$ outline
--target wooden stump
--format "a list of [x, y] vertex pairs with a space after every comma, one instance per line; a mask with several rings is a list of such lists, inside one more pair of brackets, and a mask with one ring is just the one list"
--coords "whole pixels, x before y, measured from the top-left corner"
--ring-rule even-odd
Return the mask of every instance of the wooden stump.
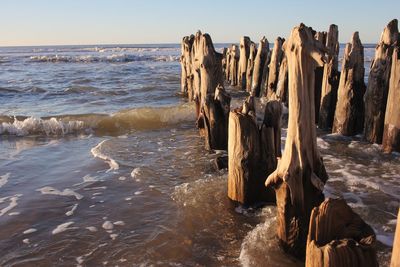
[[377, 267], [378, 265], [375, 248], [376, 237], [373, 229], [360, 218], [360, 216], [353, 212], [343, 199], [326, 199], [320, 206], [313, 209], [311, 216], [308, 236], [307, 241], [306, 267], [318, 267], [322, 266], [329, 267]]
[[268, 48], [267, 55], [263, 68], [262, 80], [261, 85], [260, 91], [260, 95], [267, 97], [268, 89], [269, 68], [269, 63], [270, 65], [272, 51]]
[[275, 197], [272, 188], [266, 188], [262, 185], [267, 171], [271, 172], [274, 168], [273, 158], [275, 158], [274, 151], [274, 133], [273, 128], [263, 124], [260, 138], [260, 132], [256, 122], [253, 97], [249, 97], [243, 105], [243, 107], [230, 112], [229, 119], [228, 158], [228, 197], [232, 200], [246, 205], [250, 205], [259, 202], [275, 202]]
[[247, 92], [251, 92], [252, 80], [253, 72], [254, 70], [255, 60], [257, 52], [256, 44], [253, 42], [251, 42], [250, 45], [250, 49], [247, 66], [246, 75], [246, 90]]
[[252, 80], [252, 86], [251, 90], [253, 95], [257, 97], [261, 96], [260, 95], [260, 91], [262, 82], [264, 65], [266, 60], [268, 51], [269, 51], [269, 46], [268, 41], [264, 36], [260, 41], [254, 63], [254, 68]]
[[392, 254], [391, 263], [390, 267], [400, 267], [400, 208], [399, 210], [397, 220], [396, 230], [394, 240]]
[[242, 90], [246, 90], [246, 81], [247, 63], [249, 55], [250, 49], [250, 38], [246, 36], [245, 36], [241, 38], [240, 43], [240, 53], [238, 71], [238, 83]]
[[352, 39], [352, 42], [347, 44], [345, 49], [341, 72], [338, 94], [338, 99], [335, 114], [332, 132], [335, 133], [339, 133], [346, 136], [351, 136], [362, 132], [364, 124], [364, 107], [363, 98], [365, 91], [364, 75], [365, 71], [364, 66], [364, 49], [359, 38], [358, 32], [354, 32]]
[[284, 39], [278, 37], [275, 41], [271, 57], [271, 60], [269, 66], [268, 86], [267, 89], [267, 99], [274, 99], [273, 95], [277, 94], [276, 93], [277, 85], [279, 77], [279, 71], [280, 65], [283, 55], [282, 44], [283, 46]]
[[238, 48], [236, 45], [232, 45], [231, 49], [230, 64], [229, 79], [230, 83], [232, 86], [236, 86], [238, 83], [238, 73], [239, 55]]
[[200, 69], [201, 65], [201, 61], [203, 56], [200, 51], [201, 47], [202, 34], [201, 31], [197, 31], [195, 35], [193, 42], [191, 53], [191, 73], [193, 81], [192, 80], [193, 87], [192, 92], [193, 90], [193, 101], [195, 102], [196, 110], [196, 119], [197, 117], [196, 123], [198, 128], [202, 128], [202, 120], [200, 120], [201, 100], [201, 92], [200, 94], [201, 88]]
[[284, 49], [287, 58], [289, 75], [289, 117], [287, 135], [284, 153], [275, 171], [266, 179], [266, 186], [272, 186], [276, 191], [278, 227], [277, 233], [283, 247], [286, 251], [298, 257], [304, 257], [309, 220], [312, 208], [319, 205], [324, 199], [322, 191], [328, 177], [317, 147], [314, 114], [314, 72], [315, 66], [323, 64], [323, 48], [313, 37], [311, 30], [303, 24], [292, 30], [290, 38], [285, 42]]
[[[315, 112], [315, 122], [318, 123], [320, 106], [321, 98], [321, 92], [324, 67], [319, 67], [319, 66], [315, 68], [314, 98]], [[326, 44], [327, 32], [317, 32], [315, 35], [315, 39], [324, 45]]]
[[375, 51], [375, 57], [372, 63], [367, 86], [366, 92], [364, 97], [365, 107], [364, 136], [369, 142], [376, 143], [381, 143], [382, 139], [384, 123], [384, 119], [387, 101], [391, 68], [391, 62], [394, 45], [399, 39], [398, 23], [396, 19], [394, 19], [385, 27]]
[[395, 151], [400, 152], [400, 47], [396, 47], [393, 53], [390, 80], [385, 119], [382, 146], [384, 151], [387, 152]]
[[276, 92], [276, 96], [281, 102], [285, 104], [285, 106], [288, 106], [288, 96], [289, 98], [288, 91], [288, 70], [287, 59], [284, 55], [280, 65], [278, 82]]
[[230, 72], [231, 66], [230, 68], [231, 60], [231, 48], [227, 48], [226, 55], [226, 61], [225, 74], [224, 72], [225, 76], [225, 81], [230, 82]]
[[215, 94], [209, 94], [207, 95], [205, 104], [203, 108], [205, 133], [205, 146], [207, 150], [226, 150], [228, 141], [228, 121], [230, 109], [230, 102], [231, 98], [222, 85], [218, 85], [215, 91]]
[[321, 90], [321, 98], [319, 115], [318, 124], [319, 128], [324, 129], [329, 129], [332, 127], [333, 121], [336, 106], [338, 83], [339, 85], [338, 60], [339, 47], [338, 36], [338, 29], [337, 25], [331, 24], [328, 32], [326, 46], [328, 51], [327, 52], [328, 56], [327, 61], [324, 66], [323, 76]]
[[194, 35], [190, 35], [192, 36], [186, 36], [182, 39], [181, 46], [181, 55], [180, 59], [181, 69], [181, 92], [182, 94], [187, 96], [189, 101], [193, 101], [193, 89], [192, 70], [192, 66], [191, 51], [194, 39]]

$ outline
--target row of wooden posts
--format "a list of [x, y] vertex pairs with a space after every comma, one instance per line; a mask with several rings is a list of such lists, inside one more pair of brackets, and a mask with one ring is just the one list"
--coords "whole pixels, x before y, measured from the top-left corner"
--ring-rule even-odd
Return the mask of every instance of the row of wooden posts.
[[[228, 150], [228, 197], [236, 202], [247, 205], [259, 202], [276, 202], [278, 227], [277, 234], [283, 249], [299, 258], [305, 258], [307, 266], [378, 266], [375, 248], [376, 237], [373, 230], [342, 200], [325, 199], [323, 189], [328, 177], [316, 143], [316, 122], [320, 128], [332, 128], [334, 132], [351, 136], [364, 130], [365, 137], [371, 142], [383, 142], [384, 151], [400, 150], [400, 105], [395, 105], [400, 101], [399, 37], [396, 19], [387, 25], [376, 48], [376, 54], [372, 65], [367, 88], [364, 83], [364, 61], [363, 48], [357, 32], [353, 34], [351, 43], [347, 44], [340, 74], [338, 70], [338, 27], [331, 24], [328, 33], [316, 32], [311, 28], [301, 24], [293, 29], [289, 39], [277, 38], [271, 53], [267, 39], [262, 38], [258, 47], [247, 37], [241, 38], [239, 47], [234, 45], [220, 53], [216, 52], [210, 36], [200, 32], [183, 38], [181, 62], [181, 90], [196, 107], [197, 126], [204, 137], [207, 150]], [[230, 109], [231, 98], [224, 86], [225, 82], [238, 87], [250, 93], [241, 107]], [[284, 151], [281, 156], [281, 126], [282, 102], [289, 107], [287, 137]], [[267, 97], [263, 121], [257, 122], [255, 97]]]

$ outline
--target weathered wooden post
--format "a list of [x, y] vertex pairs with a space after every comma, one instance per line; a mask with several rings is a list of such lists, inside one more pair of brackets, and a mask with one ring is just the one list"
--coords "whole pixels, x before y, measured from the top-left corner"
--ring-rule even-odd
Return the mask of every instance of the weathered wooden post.
[[322, 159], [319, 154], [316, 139], [316, 129], [314, 115], [314, 70], [316, 66], [324, 63], [323, 47], [314, 38], [310, 29], [303, 24], [292, 30], [290, 37], [285, 43], [284, 50], [287, 58], [289, 75], [289, 119], [285, 149], [276, 169], [266, 180], [266, 187], [271, 186], [275, 189], [277, 202], [277, 213], [278, 228], [277, 233], [282, 245], [286, 251], [298, 257], [304, 257], [306, 248], [306, 241], [311, 210], [324, 200], [323, 189], [325, 183], [328, 178]]
[[337, 25], [332, 24], [329, 29], [326, 43], [328, 58], [327, 56], [327, 61], [324, 66], [323, 76], [321, 90], [321, 98], [319, 115], [318, 124], [319, 128], [324, 129], [330, 129], [332, 126], [336, 105], [338, 84], [339, 84], [338, 61], [339, 46], [338, 37], [338, 29]]
[[225, 74], [224, 72], [225, 76], [225, 81], [230, 82], [230, 72], [231, 66], [230, 68], [231, 60], [231, 48], [227, 48], [226, 55], [226, 63]]
[[319, 207], [315, 207], [312, 211], [307, 241], [306, 267], [335, 267], [339, 266], [344, 267], [377, 267], [378, 265], [375, 248], [376, 237], [373, 229], [361, 219], [359, 215], [353, 212], [343, 199], [326, 199]]
[[273, 99], [272, 95], [275, 95], [279, 77], [279, 71], [280, 65], [283, 55], [282, 47], [284, 40], [283, 38], [278, 37], [275, 41], [271, 56], [271, 60], [269, 66], [269, 71], [268, 82], [267, 93], [266, 95], [267, 99]]
[[268, 89], [269, 68], [269, 63], [270, 65], [272, 51], [268, 48], [267, 55], [263, 68], [262, 81], [260, 87], [260, 95], [267, 97]]
[[[317, 66], [315, 69], [315, 84], [314, 88], [315, 112], [315, 120], [318, 124], [320, 105], [321, 99], [321, 95], [322, 81], [323, 77], [324, 67]], [[317, 32], [315, 35], [315, 39], [324, 45], [326, 44], [327, 32]]]
[[192, 99], [194, 100], [196, 109], [196, 123], [198, 128], [202, 128], [202, 119], [200, 119], [200, 114], [201, 92], [200, 94], [201, 88], [200, 69], [201, 65], [200, 61], [202, 60], [202, 55], [200, 51], [201, 47], [199, 46], [201, 46], [200, 42], [201, 42], [202, 35], [201, 31], [197, 31], [195, 35], [193, 41], [190, 58], [191, 58], [191, 70], [193, 89], [193, 95]]
[[249, 55], [250, 49], [250, 38], [246, 36], [245, 36], [241, 38], [240, 43], [240, 53], [238, 71], [238, 83], [242, 90], [246, 90], [246, 79], [247, 63]]
[[192, 36], [186, 36], [182, 39], [181, 46], [181, 55], [180, 59], [181, 69], [181, 92], [183, 95], [187, 95], [189, 101], [193, 101], [193, 89], [192, 72], [191, 74], [192, 69], [191, 62], [192, 62], [191, 55], [191, 51], [194, 39], [194, 35], [190, 35]]
[[251, 93], [252, 79], [254, 69], [255, 59], [257, 51], [256, 44], [253, 42], [251, 42], [250, 45], [250, 49], [247, 66], [246, 75], [246, 91]]
[[396, 227], [394, 240], [392, 254], [391, 263], [390, 267], [400, 267], [400, 208], [398, 214], [397, 219], [397, 223]]
[[398, 22], [395, 18], [386, 26], [382, 34], [379, 42], [375, 50], [375, 57], [370, 70], [366, 92], [364, 97], [365, 107], [364, 136], [369, 142], [376, 143], [381, 143], [382, 141], [384, 123], [384, 119], [386, 108], [391, 68], [391, 62], [394, 45], [399, 40]]
[[399, 46], [395, 48], [393, 53], [390, 79], [388, 96], [386, 110], [383, 135], [382, 146], [384, 151], [387, 152], [395, 151], [400, 152], [400, 48]]
[[267, 57], [267, 53], [269, 52], [269, 45], [268, 41], [264, 36], [260, 41], [254, 63], [254, 68], [252, 80], [252, 86], [251, 90], [253, 95], [257, 97], [261, 96], [260, 95], [261, 86], [263, 74], [263, 70], [265, 62]]
[[276, 97], [283, 103], [287, 106], [288, 106], [288, 70], [287, 59], [285, 55], [283, 55], [283, 58], [281, 62], [279, 71], [278, 82], [276, 92]]
[[231, 49], [230, 66], [229, 80], [231, 85], [235, 87], [238, 83], [238, 73], [239, 55], [238, 48], [236, 45], [232, 45]]
[[[263, 123], [261, 130], [261, 138], [255, 116], [254, 97], [250, 96], [244, 103], [241, 108], [231, 111], [229, 117], [228, 157], [228, 197], [232, 200], [247, 205], [262, 201], [267, 202], [272, 202], [276, 200], [272, 188], [264, 188], [263, 183], [266, 175], [272, 172], [275, 167], [276, 161], [274, 138], [274, 127]], [[271, 118], [268, 116], [271, 121], [275, 122], [280, 114], [274, 113]]]
[[338, 91], [338, 100], [337, 102], [332, 131], [334, 133], [339, 133], [343, 135], [350, 136], [355, 135], [362, 132], [364, 124], [364, 105], [363, 98], [365, 91], [364, 75], [365, 71], [364, 66], [364, 49], [359, 38], [358, 32], [354, 32], [352, 39], [352, 42], [347, 44], [345, 50], [343, 59], [340, 79]]

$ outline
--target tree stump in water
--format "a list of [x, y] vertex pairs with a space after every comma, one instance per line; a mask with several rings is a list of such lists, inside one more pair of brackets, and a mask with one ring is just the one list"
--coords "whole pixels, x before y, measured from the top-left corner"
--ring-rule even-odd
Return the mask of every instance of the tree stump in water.
[[275, 202], [274, 191], [270, 188], [266, 189], [263, 185], [264, 178], [268, 171], [270, 172], [274, 169], [273, 160], [275, 158], [274, 147], [272, 143], [274, 139], [274, 129], [263, 124], [262, 129], [262, 136], [260, 139], [260, 132], [256, 122], [254, 104], [254, 100], [251, 95], [245, 102], [242, 107], [230, 112], [229, 119], [228, 158], [228, 197], [232, 200], [247, 205], [262, 201], [267, 202]]
[[338, 36], [338, 29], [337, 25], [332, 24], [329, 29], [326, 44], [328, 57], [324, 67], [321, 90], [321, 96], [319, 116], [318, 123], [319, 128], [324, 129], [329, 129], [332, 127], [333, 121], [336, 106], [338, 83], [339, 85], [338, 60], [339, 47]]
[[200, 108], [201, 96], [200, 98], [201, 92], [200, 94], [201, 88], [200, 90], [201, 84], [200, 73], [201, 61], [203, 56], [200, 51], [201, 47], [201, 43], [202, 35], [201, 31], [197, 31], [195, 35], [193, 42], [191, 53], [191, 69], [193, 89], [193, 99], [195, 103], [196, 111], [197, 127], [202, 129], [202, 125], [199, 125], [199, 122], [202, 123], [202, 120], [199, 120], [200, 116]]
[[320, 206], [313, 209], [311, 216], [308, 236], [307, 241], [306, 267], [318, 267], [322, 266], [329, 267], [377, 267], [378, 265], [375, 248], [376, 237], [373, 229], [360, 218], [360, 216], [353, 212], [343, 199], [326, 199]]
[[230, 64], [229, 79], [230, 83], [232, 86], [236, 86], [238, 83], [238, 69], [239, 57], [238, 48], [236, 45], [232, 45], [231, 49]]
[[396, 47], [393, 53], [390, 80], [385, 119], [382, 146], [384, 151], [387, 152], [395, 151], [400, 152], [400, 47]]
[[332, 132], [335, 133], [339, 133], [346, 136], [351, 136], [362, 132], [364, 124], [364, 107], [363, 98], [365, 91], [364, 75], [365, 71], [364, 66], [364, 49], [359, 38], [358, 32], [354, 32], [352, 39], [352, 43], [348, 43], [345, 49], [341, 72], [338, 94], [338, 99], [335, 114]]
[[218, 85], [215, 91], [215, 94], [209, 94], [206, 96], [206, 100], [205, 104], [203, 108], [205, 135], [205, 146], [207, 150], [213, 150], [211, 149], [222, 150], [226, 150], [228, 141], [228, 121], [230, 109], [230, 102], [231, 98], [222, 85]]
[[323, 47], [314, 38], [310, 29], [303, 24], [292, 30], [290, 38], [285, 42], [284, 49], [287, 58], [289, 75], [289, 114], [287, 136], [285, 149], [276, 169], [266, 180], [266, 187], [271, 186], [275, 189], [277, 201], [277, 213], [278, 228], [277, 233], [283, 247], [287, 252], [298, 257], [304, 257], [309, 220], [312, 208], [319, 205], [324, 200], [323, 190], [324, 184], [328, 178], [324, 165], [318, 151], [316, 139], [316, 129], [314, 115], [314, 66], [323, 64]]
[[255, 59], [254, 64], [254, 68], [252, 80], [252, 86], [251, 90], [253, 95], [257, 97], [259, 97], [263, 74], [263, 68], [267, 57], [268, 49], [269, 51], [269, 46], [268, 42], [264, 36], [260, 41]]
[[381, 143], [383, 132], [385, 112], [386, 108], [388, 91], [391, 68], [391, 62], [394, 45], [399, 39], [398, 23], [396, 19], [394, 19], [385, 27], [375, 51], [375, 57], [372, 63], [367, 86], [366, 92], [364, 97], [365, 107], [364, 136], [369, 142], [376, 143]]
[[245, 36], [241, 38], [240, 43], [240, 53], [238, 71], [238, 83], [242, 90], [246, 90], [246, 81], [247, 63], [249, 55], [250, 49], [250, 38], [246, 36]]
[[252, 81], [253, 71], [254, 71], [255, 59], [257, 51], [256, 44], [253, 42], [251, 42], [250, 46], [250, 50], [248, 60], [246, 74], [246, 90], [247, 92], [251, 92]]
[[390, 267], [400, 267], [400, 208], [398, 214], [397, 218], [397, 222], [394, 240], [392, 254], [391, 263]]
[[272, 95], [275, 95], [277, 87], [277, 85], [279, 77], [279, 69], [280, 65], [283, 55], [282, 44], [283, 46], [284, 39], [278, 37], [275, 41], [271, 57], [271, 60], [269, 66], [268, 86], [267, 89], [267, 99], [273, 99]]

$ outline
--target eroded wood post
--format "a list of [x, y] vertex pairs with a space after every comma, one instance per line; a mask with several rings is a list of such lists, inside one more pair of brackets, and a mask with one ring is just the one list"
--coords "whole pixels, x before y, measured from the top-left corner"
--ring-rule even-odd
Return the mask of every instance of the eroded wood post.
[[192, 64], [191, 51], [194, 39], [194, 35], [190, 35], [192, 36], [186, 36], [182, 39], [181, 46], [181, 55], [180, 59], [181, 69], [181, 92], [182, 94], [187, 96], [189, 101], [193, 101], [193, 89]]
[[281, 102], [285, 104], [285, 106], [288, 106], [288, 96], [289, 98], [288, 91], [288, 70], [287, 59], [285, 55], [283, 55], [283, 58], [281, 62], [279, 71], [278, 82], [276, 92], [276, 96]]
[[347, 44], [345, 50], [342, 64], [341, 73], [338, 91], [338, 98], [332, 131], [334, 133], [339, 133], [346, 136], [351, 136], [362, 132], [364, 124], [364, 105], [363, 98], [365, 91], [364, 75], [365, 71], [364, 66], [364, 49], [359, 38], [358, 32], [355, 32], [352, 38], [352, 42]]
[[225, 74], [225, 80], [228, 82], [230, 82], [230, 73], [231, 65], [230, 67], [231, 61], [231, 48], [227, 48], [226, 55], [226, 64], [225, 71], [224, 76]]
[[267, 54], [269, 50], [269, 45], [268, 41], [264, 36], [260, 41], [254, 63], [254, 68], [252, 80], [252, 86], [251, 90], [253, 95], [257, 97], [261, 96], [260, 95], [261, 86], [263, 74], [264, 65], [267, 57]]
[[229, 80], [231, 85], [235, 87], [238, 83], [238, 73], [239, 55], [238, 48], [236, 45], [232, 45], [231, 49], [230, 66]]
[[364, 136], [369, 142], [376, 143], [381, 143], [382, 141], [384, 123], [384, 119], [386, 108], [391, 68], [391, 62], [394, 45], [399, 40], [398, 22], [395, 18], [386, 26], [382, 34], [379, 42], [375, 50], [375, 57], [370, 70], [366, 92], [364, 97], [365, 107]]
[[327, 61], [324, 66], [323, 76], [321, 90], [321, 98], [319, 115], [318, 124], [319, 128], [324, 129], [330, 129], [332, 126], [336, 105], [338, 84], [339, 84], [338, 61], [339, 46], [338, 37], [338, 29], [337, 25], [331, 24], [327, 36], [326, 49], [327, 47]]
[[[323, 77], [324, 67], [317, 66], [315, 69], [315, 84], [314, 88], [315, 112], [315, 120], [318, 124], [320, 105], [321, 99], [321, 95], [322, 81]], [[317, 32], [315, 35], [315, 39], [324, 45], [326, 44], [327, 32]]]
[[269, 66], [269, 72], [267, 90], [267, 99], [273, 99], [276, 92], [279, 76], [279, 71], [280, 65], [283, 55], [282, 44], [283, 46], [284, 39], [278, 37], [275, 41], [273, 49], [271, 56], [271, 60]]
[[245, 36], [241, 38], [240, 43], [240, 53], [238, 71], [238, 83], [242, 90], [246, 90], [246, 81], [247, 63], [249, 55], [250, 49], [250, 38], [246, 36]]
[[260, 95], [267, 97], [268, 89], [269, 68], [269, 63], [270, 65], [272, 51], [268, 48], [267, 55], [263, 68], [262, 80], [260, 90]]
[[395, 151], [400, 152], [400, 47], [396, 47], [393, 53], [390, 79], [388, 96], [386, 110], [383, 135], [382, 146], [384, 151], [387, 152]]
[[282, 245], [286, 251], [298, 257], [305, 257], [306, 241], [311, 210], [322, 202], [324, 198], [322, 191], [328, 177], [317, 147], [316, 138], [316, 129], [314, 115], [314, 70], [316, 66], [323, 64], [323, 48], [314, 38], [310, 29], [303, 24], [293, 29], [289, 39], [285, 42], [284, 49], [287, 58], [289, 75], [289, 119], [285, 149], [276, 169], [266, 180], [266, 187], [271, 186], [275, 189], [277, 201], [277, 216], [278, 226], [277, 233]]
[[251, 42], [250, 45], [250, 49], [247, 66], [246, 75], [246, 90], [247, 92], [251, 92], [252, 80], [253, 72], [254, 70], [255, 60], [257, 52], [256, 44], [253, 42]]
[[346, 267], [377, 267], [378, 265], [375, 248], [376, 237], [373, 229], [361, 219], [359, 215], [353, 212], [343, 199], [326, 199], [320, 206], [313, 209], [311, 216], [307, 242], [306, 267], [318, 267], [322, 266], [329, 267], [335, 267], [339, 266]]

